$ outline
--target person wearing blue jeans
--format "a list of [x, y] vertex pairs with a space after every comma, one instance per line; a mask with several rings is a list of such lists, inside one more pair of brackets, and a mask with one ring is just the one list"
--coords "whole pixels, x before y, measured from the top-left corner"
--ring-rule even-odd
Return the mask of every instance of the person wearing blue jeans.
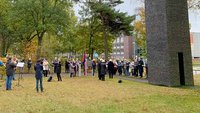
[[40, 85], [40, 89], [42, 93], [43, 91], [42, 78], [38, 78], [40, 79], [36, 79], [36, 91], [39, 92], [39, 83]]
[[11, 58], [9, 58], [6, 64], [6, 76], [7, 74], [6, 83], [6, 90], [11, 90], [13, 77], [14, 73], [15, 70], [14, 70], [16, 66], [16, 65], [12, 60], [11, 62]]
[[43, 88], [42, 79], [43, 65], [42, 67], [41, 62], [42, 61], [38, 60], [34, 67], [35, 72], [36, 84], [36, 91], [39, 92], [39, 82], [40, 84], [40, 88], [41, 92], [43, 92]]
[[6, 81], [6, 90], [11, 90], [12, 83], [13, 77], [14, 76], [7, 76]]

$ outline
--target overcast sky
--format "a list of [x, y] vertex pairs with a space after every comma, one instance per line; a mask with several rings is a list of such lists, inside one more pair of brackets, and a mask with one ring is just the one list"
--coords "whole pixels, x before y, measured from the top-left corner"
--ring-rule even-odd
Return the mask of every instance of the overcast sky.
[[[136, 13], [135, 9], [136, 10], [139, 6], [140, 7], [144, 5], [140, 2], [138, 1], [140, 0], [124, 0], [124, 3], [119, 5], [120, 6], [118, 6], [115, 8], [123, 12], [126, 12], [130, 15], [132, 15]], [[200, 11], [196, 12], [192, 11], [192, 13], [190, 10], [189, 15], [189, 20], [191, 24], [191, 31], [194, 32], [200, 32]], [[79, 7], [77, 6], [75, 6], [75, 9], [77, 16], [78, 14]]]

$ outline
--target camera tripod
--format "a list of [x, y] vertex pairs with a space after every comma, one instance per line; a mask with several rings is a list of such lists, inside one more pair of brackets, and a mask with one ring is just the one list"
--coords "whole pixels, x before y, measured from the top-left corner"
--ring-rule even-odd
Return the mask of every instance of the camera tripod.
[[18, 82], [16, 86], [18, 86], [19, 88], [19, 86], [23, 87], [24, 86], [20, 85], [20, 79], [22, 79], [22, 76], [23, 72], [22, 74], [23, 67], [20, 67], [19, 70], [18, 78]]

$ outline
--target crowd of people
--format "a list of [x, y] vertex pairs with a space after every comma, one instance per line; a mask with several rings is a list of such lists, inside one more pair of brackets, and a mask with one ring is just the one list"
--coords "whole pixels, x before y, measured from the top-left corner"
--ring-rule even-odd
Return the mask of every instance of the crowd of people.
[[[131, 61], [127, 60], [114, 60], [110, 59], [110, 60], [106, 62], [105, 60], [101, 59], [97, 62], [98, 66], [97, 64], [98, 70], [98, 75], [101, 77], [99, 78], [103, 77], [102, 80], [104, 80], [104, 75], [105, 77], [106, 72], [108, 72], [109, 78], [113, 78], [114, 75], [117, 75], [117, 71], [119, 76], [125, 75], [126, 76], [131, 76], [138, 77], [138, 75], [141, 79], [142, 78], [144, 74], [144, 68], [146, 72], [146, 77], [148, 77], [148, 66], [146, 62], [145, 64], [142, 58], [137, 58]], [[92, 66], [94, 69], [92, 70], [95, 70], [96, 67]]]
[[[97, 73], [98, 75], [98, 79], [104, 81], [105, 81], [105, 75], [108, 74], [110, 79], [111, 79], [116, 75], [123, 76], [121, 75], [130, 76], [141, 77], [142, 79], [143, 75], [144, 69], [146, 70], [146, 75], [148, 75], [148, 67], [146, 62], [145, 64], [142, 58], [137, 58], [131, 61], [129, 60], [121, 60], [109, 59], [111, 60], [107, 61], [104, 59], [99, 59], [87, 60], [83, 62], [79, 60], [67, 60], [63, 63], [62, 64], [61, 60], [56, 57], [55, 58], [50, 64], [46, 58], [45, 58], [38, 60], [37, 61], [34, 66], [35, 75], [36, 81], [36, 91], [39, 92], [39, 85], [40, 87], [40, 91], [43, 92], [42, 78], [45, 77], [49, 77], [48, 82], [52, 81], [52, 75], [49, 67], [53, 67], [53, 71], [57, 76], [57, 80], [62, 82], [62, 78], [61, 74], [62, 70], [62, 66], [64, 65], [64, 71], [65, 73], [69, 73], [69, 77], [72, 78], [72, 77], [81, 76], [81, 72], [83, 72], [86, 77], [88, 72], [94, 77]], [[15, 56], [11, 57], [8, 57], [7, 63], [3, 65], [3, 62], [0, 62], [0, 65], [6, 67], [6, 90], [11, 90], [12, 82], [12, 80], [15, 80], [15, 72], [17, 65], [19, 61]], [[32, 68], [32, 64], [33, 64], [31, 59], [30, 57], [27, 61], [27, 64], [28, 74]], [[25, 64], [25, 60], [21, 60], [20, 62], [24, 62]], [[50, 75], [50, 76], [47, 75], [51, 74]]]

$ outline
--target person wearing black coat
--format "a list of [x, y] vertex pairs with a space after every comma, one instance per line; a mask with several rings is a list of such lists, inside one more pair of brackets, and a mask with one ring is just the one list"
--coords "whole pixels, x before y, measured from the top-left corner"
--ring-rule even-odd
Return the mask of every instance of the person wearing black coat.
[[101, 79], [101, 61], [99, 59], [98, 63], [97, 68], [98, 66], [98, 77], [100, 81]]
[[144, 73], [143, 67], [144, 63], [142, 58], [141, 58], [138, 63], [139, 76], [142, 78], [143, 76], [143, 71]]
[[56, 73], [56, 70], [58, 69], [56, 69], [59, 62], [56, 56], [55, 59], [53, 62], [54, 69], [54, 73]]
[[70, 64], [66, 59], [65, 64], [65, 73], [68, 73], [69, 71], [69, 69], [70, 65], [69, 67]]
[[108, 66], [109, 78], [113, 78], [114, 72], [114, 64], [111, 59], [110, 59], [108, 63]]
[[120, 60], [118, 63], [118, 72], [120, 77], [122, 74], [122, 67], [123, 65]]
[[41, 60], [38, 60], [34, 67], [35, 72], [36, 84], [36, 91], [39, 92], [39, 81], [40, 83], [40, 89], [42, 93], [43, 91], [43, 87], [42, 80], [42, 76], [43, 66], [41, 64]]
[[61, 73], [61, 68], [62, 70], [61, 66], [62, 68], [61, 63], [60, 61], [57, 65], [56, 69], [56, 73], [57, 75], [58, 81], [62, 81], [61, 74], [60, 76]]
[[92, 75], [94, 76], [96, 68], [96, 63], [94, 59], [92, 62], [92, 70], [93, 68]]
[[106, 69], [106, 64], [105, 60], [102, 60], [101, 64], [100, 65], [101, 70], [100, 71], [101, 80], [104, 81], [105, 81]]

